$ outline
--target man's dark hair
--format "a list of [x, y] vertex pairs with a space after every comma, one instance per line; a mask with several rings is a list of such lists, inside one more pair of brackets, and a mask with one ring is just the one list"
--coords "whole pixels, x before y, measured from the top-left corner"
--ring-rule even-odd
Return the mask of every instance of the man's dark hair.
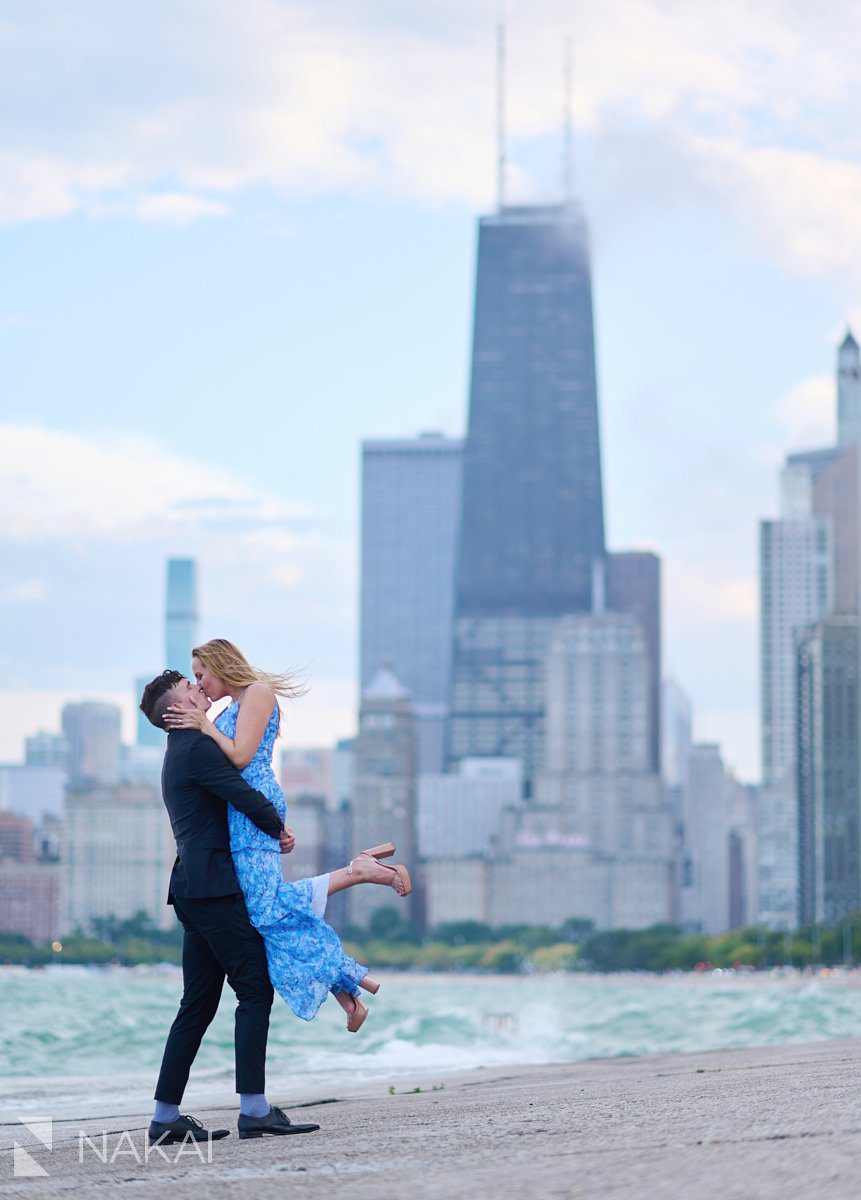
[[172, 692], [176, 685], [187, 678], [178, 670], [166, 670], [144, 687], [140, 704], [140, 708], [151, 724], [163, 730], [167, 728], [164, 723], [164, 714], [173, 700]]

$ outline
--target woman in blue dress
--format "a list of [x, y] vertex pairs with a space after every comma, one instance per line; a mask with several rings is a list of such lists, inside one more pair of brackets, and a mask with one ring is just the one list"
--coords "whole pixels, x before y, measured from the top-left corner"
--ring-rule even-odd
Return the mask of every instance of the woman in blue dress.
[[[413, 887], [405, 865], [387, 866], [378, 860], [395, 853], [391, 842], [362, 852], [346, 867], [320, 876], [287, 883], [282, 878], [279, 843], [261, 831], [243, 814], [228, 806], [231, 854], [250, 920], [264, 938], [271, 984], [301, 1019], [311, 1020], [331, 990], [348, 1015], [347, 1030], [357, 1033], [369, 1011], [359, 999], [360, 987], [374, 994], [380, 986], [368, 978], [368, 969], [346, 954], [336, 933], [323, 919], [328, 895], [364, 882], [392, 887], [399, 896], [407, 896]], [[272, 768], [272, 755], [281, 717], [277, 697], [296, 697], [304, 690], [287, 676], [270, 674], [253, 667], [235, 645], [224, 639], [214, 639], [193, 650], [192, 672], [211, 703], [230, 696], [231, 702], [212, 723], [205, 712], [165, 712], [168, 728], [196, 728], [212, 738], [249, 784], [265, 795], [285, 819], [286, 801]]]

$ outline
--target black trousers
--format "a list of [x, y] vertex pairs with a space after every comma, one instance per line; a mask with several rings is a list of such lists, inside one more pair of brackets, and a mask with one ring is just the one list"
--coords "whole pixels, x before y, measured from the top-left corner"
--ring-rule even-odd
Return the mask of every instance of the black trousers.
[[237, 997], [235, 1033], [236, 1092], [241, 1093], [263, 1093], [265, 1089], [265, 1057], [273, 989], [270, 982], [263, 939], [250, 923], [243, 896], [239, 894], [200, 900], [174, 899], [175, 911], [184, 928], [182, 967], [184, 987], [180, 1008], [170, 1030], [155, 1093], [155, 1100], [180, 1104], [191, 1067], [204, 1034], [217, 1011], [225, 977]]

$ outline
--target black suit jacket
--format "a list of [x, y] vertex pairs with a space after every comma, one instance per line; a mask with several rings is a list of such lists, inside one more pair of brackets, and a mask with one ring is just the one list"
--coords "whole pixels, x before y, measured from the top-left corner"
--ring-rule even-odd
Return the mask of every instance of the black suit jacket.
[[240, 890], [231, 859], [227, 815], [227, 801], [246, 815], [264, 832], [277, 839], [284, 826], [275, 808], [265, 796], [248, 785], [211, 738], [195, 730], [174, 730], [169, 733], [162, 771], [162, 790], [177, 845], [177, 858], [171, 874], [168, 899], [201, 899], [236, 894]]

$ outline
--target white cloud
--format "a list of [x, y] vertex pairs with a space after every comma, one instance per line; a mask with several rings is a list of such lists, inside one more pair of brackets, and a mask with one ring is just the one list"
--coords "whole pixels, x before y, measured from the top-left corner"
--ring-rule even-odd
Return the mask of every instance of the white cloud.
[[277, 670], [306, 664], [315, 693], [297, 726], [300, 738], [318, 736], [327, 723], [332, 736], [350, 729], [345, 696], [353, 687], [337, 675], [352, 658], [356, 600], [356, 549], [307, 508], [191, 459], [168, 454], [155, 442], [141, 438], [93, 438], [34, 427], [0, 426], [0, 623], [14, 623], [16, 633], [4, 671], [4, 687], [26, 693], [75, 688], [112, 693], [141, 674], [158, 670], [162, 656], [164, 559], [177, 554], [193, 556], [199, 564], [202, 604], [200, 636], [229, 636], [254, 659]]
[[[242, 192], [263, 187], [291, 196], [351, 190], [484, 204], [490, 199], [494, 175], [494, 4], [487, 0], [438, 7], [431, 21], [424, 5], [374, 2], [358, 7], [293, 0], [212, 0], [154, 0], [143, 16], [127, 8], [78, 0], [60, 10], [37, 3], [6, 17], [6, 62], [0, 61], [14, 116], [0, 164], [0, 221], [47, 219], [78, 211], [131, 213], [144, 220], [186, 221], [226, 213]], [[645, 166], [640, 188], [626, 189], [626, 204], [635, 209], [656, 188], [709, 189], [737, 225], [787, 269], [809, 274], [856, 268], [861, 258], [861, 169], [856, 116], [861, 96], [854, 49], [861, 31], [861, 10], [849, 3], [834, 3], [825, 22], [815, 9], [777, 0], [756, 7], [734, 0], [717, 9], [662, 0], [585, 0], [574, 21], [564, 0], [539, 0], [510, 9], [508, 116], [515, 165], [532, 142], [559, 141], [562, 40], [574, 32], [577, 131], [601, 140], [614, 131], [646, 146], [659, 139], [676, 159], [668, 180], [665, 162]], [[512, 194], [535, 192], [530, 169], [511, 171]], [[539, 170], [538, 191], [555, 187], [556, 165]]]
[[861, 257], [861, 162], [812, 151], [773, 146], [746, 146], [740, 143], [699, 137], [691, 140], [691, 150], [699, 159], [700, 167], [737, 219], [752, 251], [764, 251], [771, 259], [794, 274], [815, 277], [834, 272], [856, 278]]
[[134, 209], [136, 215], [147, 221], [158, 221], [184, 224], [203, 216], [223, 216], [229, 211], [226, 204], [199, 196], [174, 192], [141, 196]]
[[712, 558], [702, 560], [674, 560], [667, 569], [668, 622], [673, 628], [695, 625], [700, 628], [717, 623], [750, 623], [758, 617], [759, 604], [756, 580], [750, 576], [727, 577], [723, 563]]
[[141, 437], [94, 439], [64, 431], [0, 425], [0, 538], [31, 541], [58, 538], [120, 538], [151, 537], [156, 528], [196, 527], [237, 517], [259, 523], [309, 518], [308, 510], [257, 492], [223, 472], [202, 463], [169, 454], [151, 440]]
[[833, 376], [821, 375], [803, 380], [790, 390], [775, 406], [775, 416], [781, 428], [781, 445], [792, 449], [831, 444], [834, 438], [835, 386]]
[[12, 582], [0, 590], [0, 600], [8, 601], [14, 604], [25, 604], [38, 603], [44, 600], [48, 593], [48, 587], [44, 580], [36, 578], [24, 578]]

